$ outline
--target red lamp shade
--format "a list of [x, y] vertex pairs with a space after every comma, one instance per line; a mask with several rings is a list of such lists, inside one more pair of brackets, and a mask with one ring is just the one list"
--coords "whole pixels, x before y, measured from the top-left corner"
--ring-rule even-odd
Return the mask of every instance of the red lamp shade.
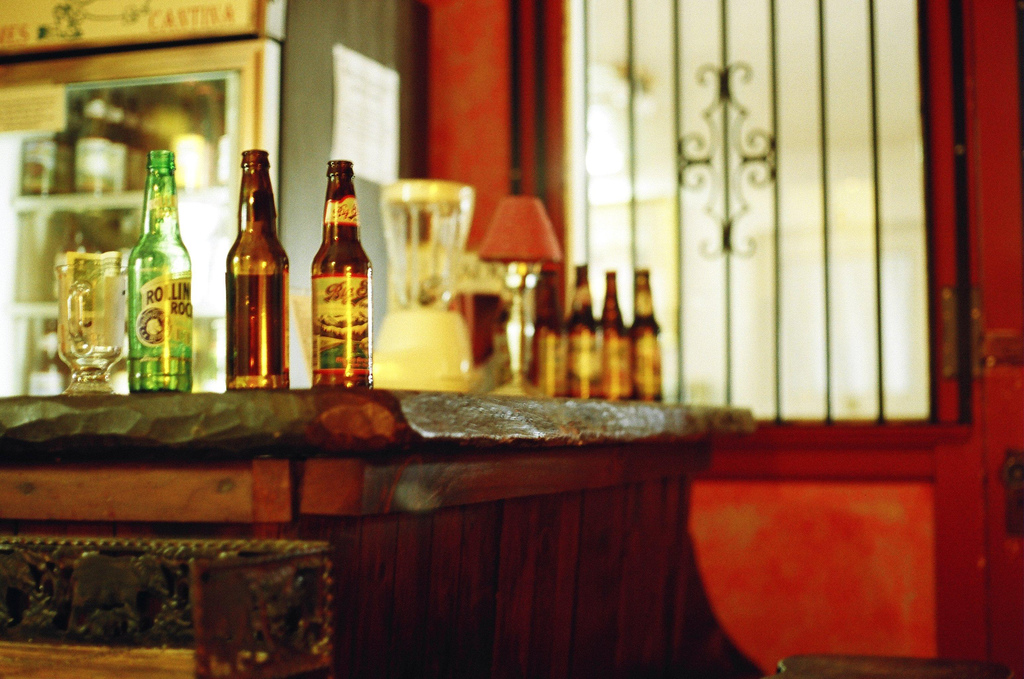
[[509, 262], [558, 262], [562, 260], [563, 253], [543, 204], [538, 198], [530, 196], [506, 196], [500, 202], [485, 235], [478, 248], [480, 259]]

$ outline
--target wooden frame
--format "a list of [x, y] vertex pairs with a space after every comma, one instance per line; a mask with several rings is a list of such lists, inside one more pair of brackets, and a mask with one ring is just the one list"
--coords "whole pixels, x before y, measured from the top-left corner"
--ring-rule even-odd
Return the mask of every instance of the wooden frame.
[[93, 55], [13, 64], [0, 64], [0, 88], [20, 85], [59, 84], [178, 75], [194, 72], [235, 71], [239, 73], [239, 100], [241, 104], [239, 124], [239, 142], [242, 148], [265, 148], [276, 157], [278, 142], [280, 47], [274, 40], [252, 40]]

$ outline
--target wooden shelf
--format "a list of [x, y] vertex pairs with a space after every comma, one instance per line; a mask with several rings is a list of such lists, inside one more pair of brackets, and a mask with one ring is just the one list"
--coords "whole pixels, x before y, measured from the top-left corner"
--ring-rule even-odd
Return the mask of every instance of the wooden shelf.
[[[12, 202], [15, 211], [19, 213], [66, 211], [80, 212], [90, 210], [117, 210], [141, 208], [144, 201], [143, 190], [101, 194], [81, 193], [56, 194], [35, 196], [17, 196]], [[181, 190], [178, 194], [179, 204], [184, 203], [229, 204], [229, 193], [227, 187], [212, 187], [193, 191]]]

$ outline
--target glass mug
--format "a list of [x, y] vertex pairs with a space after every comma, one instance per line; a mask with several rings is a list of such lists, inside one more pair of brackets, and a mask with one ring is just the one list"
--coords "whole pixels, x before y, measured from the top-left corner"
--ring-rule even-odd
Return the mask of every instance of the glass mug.
[[72, 370], [70, 385], [63, 393], [67, 395], [107, 394], [114, 393], [108, 381], [109, 370], [124, 354], [126, 298], [126, 270], [117, 261], [98, 264], [89, 276], [75, 277], [67, 265], [56, 266], [58, 286], [58, 322], [59, 356]]

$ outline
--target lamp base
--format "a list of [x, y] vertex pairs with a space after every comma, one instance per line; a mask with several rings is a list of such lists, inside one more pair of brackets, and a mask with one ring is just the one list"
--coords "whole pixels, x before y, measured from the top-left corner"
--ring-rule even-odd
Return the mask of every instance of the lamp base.
[[465, 319], [457, 312], [425, 308], [391, 310], [384, 319], [379, 336], [375, 342], [373, 360], [374, 386], [382, 389], [468, 392], [473, 384], [471, 345]]

